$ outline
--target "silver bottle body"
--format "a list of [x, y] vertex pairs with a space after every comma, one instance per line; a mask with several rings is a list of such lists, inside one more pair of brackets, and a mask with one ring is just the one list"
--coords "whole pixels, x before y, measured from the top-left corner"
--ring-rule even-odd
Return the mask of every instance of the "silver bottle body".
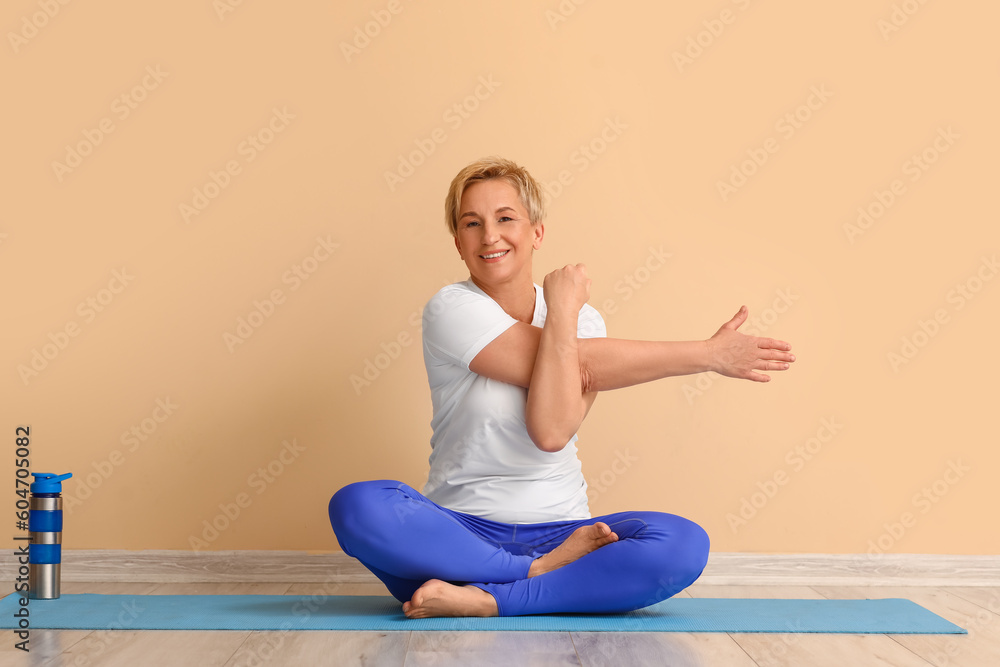
[[[61, 563], [42, 564], [29, 562], [29, 586], [28, 597], [34, 599], [55, 599], [60, 597]], [[54, 497], [30, 496], [30, 511], [62, 511], [62, 498], [58, 496]], [[32, 531], [30, 535], [32, 544], [56, 544], [61, 545], [62, 537], [62, 531], [50, 531], [38, 532]]]

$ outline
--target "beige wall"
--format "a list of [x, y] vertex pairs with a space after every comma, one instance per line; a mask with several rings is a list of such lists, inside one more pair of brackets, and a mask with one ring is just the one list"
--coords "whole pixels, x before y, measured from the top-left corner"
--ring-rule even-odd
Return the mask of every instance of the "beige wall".
[[[386, 477], [421, 485], [428, 469], [430, 404], [419, 344], [419, 309], [440, 286], [466, 277], [442, 222], [443, 197], [453, 174], [473, 158], [498, 153], [526, 165], [552, 193], [547, 239], [536, 257], [535, 280], [566, 262], [586, 262], [593, 280], [591, 303], [605, 314], [612, 337], [679, 339], [707, 338], [745, 302], [758, 322], [743, 329], [791, 341], [800, 361], [766, 385], [699, 375], [603, 394], [579, 436], [595, 514], [638, 507], [677, 512], [703, 524], [721, 551], [997, 553], [996, 327], [1000, 288], [997, 272], [998, 6], [994, 3], [845, 2], [558, 3], [510, 2], [234, 3], [203, 1], [149, 5], [119, 1], [58, 4], [18, 0], [4, 6], [5, 141], [0, 208], [0, 275], [4, 284], [3, 421], [9, 453], [17, 424], [31, 424], [31, 466], [37, 471], [71, 472], [65, 540], [67, 548], [336, 550], [325, 509], [332, 491], [353, 480]], [[13, 505], [14, 466], [7, 454], [5, 504]], [[882, 215], [859, 224], [859, 207]]]

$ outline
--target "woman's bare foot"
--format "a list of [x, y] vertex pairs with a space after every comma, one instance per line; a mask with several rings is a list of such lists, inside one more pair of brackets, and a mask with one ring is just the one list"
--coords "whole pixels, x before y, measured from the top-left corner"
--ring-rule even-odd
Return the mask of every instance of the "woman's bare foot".
[[420, 586], [409, 601], [403, 604], [403, 611], [408, 618], [445, 617], [467, 616], [472, 617], [483, 617], [498, 616], [498, 610], [495, 598], [484, 590], [474, 586], [458, 586], [436, 579], [431, 579]]
[[574, 531], [566, 540], [552, 551], [534, 560], [531, 565], [528, 574], [528, 578], [540, 575], [554, 570], [566, 565], [599, 548], [618, 540], [618, 536], [603, 521], [587, 526], [583, 526]]

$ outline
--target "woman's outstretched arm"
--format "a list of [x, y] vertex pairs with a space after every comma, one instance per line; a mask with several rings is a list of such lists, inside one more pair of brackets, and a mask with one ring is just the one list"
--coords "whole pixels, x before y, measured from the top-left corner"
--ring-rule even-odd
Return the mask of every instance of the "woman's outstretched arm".
[[579, 341], [581, 361], [582, 388], [601, 391], [636, 385], [667, 377], [710, 371], [729, 377], [767, 383], [772, 378], [761, 371], [786, 370], [795, 359], [787, 342], [771, 338], [749, 336], [736, 331], [747, 319], [748, 310], [742, 305], [738, 312], [708, 340], [679, 342], [665, 341], [641, 341], [614, 339], [583, 339]]
[[744, 335], [737, 330], [748, 317], [744, 306], [707, 341], [641, 341], [605, 338], [576, 339], [576, 317], [582, 302], [575, 306], [572, 318], [553, 315], [564, 310], [559, 304], [568, 283], [563, 279], [550, 305], [547, 293], [548, 314], [545, 328], [518, 322], [483, 349], [470, 364], [470, 369], [480, 375], [526, 388], [530, 391], [526, 416], [533, 441], [546, 452], [562, 449], [579, 427], [597, 392], [641, 384], [663, 378], [712, 370], [729, 377], [765, 382], [771, 378], [761, 371], [785, 370], [795, 358], [788, 343], [776, 339]]

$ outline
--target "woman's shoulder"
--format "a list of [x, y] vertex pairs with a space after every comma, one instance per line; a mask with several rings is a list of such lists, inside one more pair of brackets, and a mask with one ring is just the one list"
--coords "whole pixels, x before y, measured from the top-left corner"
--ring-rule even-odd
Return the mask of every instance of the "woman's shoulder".
[[490, 309], [498, 307], [491, 298], [474, 285], [471, 280], [467, 280], [446, 285], [437, 291], [429, 300], [422, 311], [425, 318], [429, 315], [437, 315], [447, 311], [453, 311], [464, 306], [479, 304], [476, 308], [477, 312], [483, 308]]
[[437, 302], [446, 303], [450, 303], [460, 298], [474, 298], [481, 295], [485, 296], [478, 292], [470, 280], [466, 280], [446, 285], [440, 288], [429, 300], [427, 305]]

